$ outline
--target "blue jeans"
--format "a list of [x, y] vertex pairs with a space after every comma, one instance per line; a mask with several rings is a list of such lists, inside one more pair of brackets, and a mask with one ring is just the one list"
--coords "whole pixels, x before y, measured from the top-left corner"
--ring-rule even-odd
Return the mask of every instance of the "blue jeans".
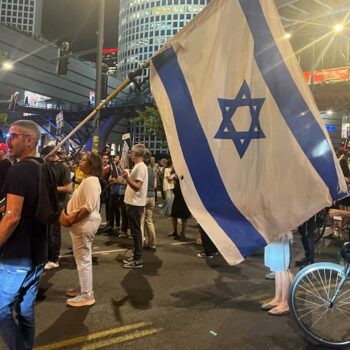
[[[10, 350], [27, 350], [33, 348], [35, 331], [34, 312], [34, 306], [39, 284], [39, 280], [43, 270], [43, 265], [35, 266], [17, 266], [7, 265], [0, 262], [0, 333], [5, 343]], [[12, 313], [16, 306], [17, 322], [15, 320]]]

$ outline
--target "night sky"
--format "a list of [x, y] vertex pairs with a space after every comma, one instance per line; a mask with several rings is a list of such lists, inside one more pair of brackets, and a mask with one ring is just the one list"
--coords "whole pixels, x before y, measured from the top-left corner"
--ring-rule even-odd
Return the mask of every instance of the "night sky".
[[[67, 40], [71, 45], [71, 51], [75, 52], [92, 48], [96, 48], [97, 37], [96, 36], [98, 9], [97, 4], [99, 0], [44, 0], [43, 3], [42, 35], [51, 41], [56, 41], [60, 43]], [[106, 0], [105, 29], [104, 48], [117, 47], [118, 43], [117, 33], [118, 27], [119, 0]], [[88, 58], [93, 59], [93, 56], [89, 55]]]

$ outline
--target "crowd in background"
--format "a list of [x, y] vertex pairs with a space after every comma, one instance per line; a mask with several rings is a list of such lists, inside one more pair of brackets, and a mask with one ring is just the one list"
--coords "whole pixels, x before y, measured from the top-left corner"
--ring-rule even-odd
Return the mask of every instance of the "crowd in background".
[[[34, 122], [24, 120], [13, 123], [10, 128], [6, 144], [0, 144], [0, 178], [2, 219], [0, 223], [0, 279], [7, 282], [0, 284], [0, 332], [9, 348], [32, 348], [34, 339], [34, 304], [41, 274], [45, 270], [58, 269], [61, 244], [61, 226], [69, 228], [73, 253], [77, 268], [79, 283], [66, 291], [68, 305], [74, 307], [89, 306], [96, 302], [93, 289], [92, 244], [96, 234], [131, 238], [133, 242], [133, 255], [123, 261], [123, 268], [137, 269], [143, 267], [143, 249], [156, 251], [157, 247], [157, 229], [153, 221], [153, 211], [158, 204], [161, 215], [172, 217], [172, 230], [168, 235], [177, 240], [186, 240], [186, 226], [191, 214], [183, 197], [180, 184], [181, 180], [170, 158], [161, 158], [158, 163], [153, 155], [141, 144], [135, 144], [125, 159], [118, 154], [112, 156], [107, 146], [101, 156], [90, 152], [82, 152], [71, 158], [64, 150], [54, 151], [54, 145], [41, 148], [40, 158], [36, 158], [36, 148], [41, 132]], [[265, 265], [272, 271], [275, 282], [275, 297], [260, 307], [274, 317], [289, 313], [288, 296], [290, 281], [290, 253], [292, 234], [288, 233], [265, 248]], [[41, 182], [40, 168], [46, 165], [54, 172], [55, 183], [60, 216], [50, 222], [49, 229], [38, 219], [36, 211], [41, 200], [39, 186]], [[310, 218], [298, 228], [305, 251], [305, 257], [296, 263], [299, 268], [314, 262], [314, 233], [317, 219], [317, 215]], [[198, 226], [204, 251], [196, 255], [200, 258], [213, 259], [219, 252], [203, 228]], [[339, 159], [346, 181], [350, 183], [350, 173], [346, 154], [342, 153]], [[338, 203], [339, 208], [349, 214], [349, 198]], [[18, 323], [13, 319], [14, 305], [17, 305]], [[101, 206], [105, 211], [106, 223], [102, 225]]]

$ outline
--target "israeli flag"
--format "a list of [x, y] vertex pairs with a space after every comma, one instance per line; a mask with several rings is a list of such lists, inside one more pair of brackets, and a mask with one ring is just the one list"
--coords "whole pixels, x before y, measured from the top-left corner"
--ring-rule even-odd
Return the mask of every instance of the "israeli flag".
[[319, 112], [289, 43], [284, 37], [284, 32], [273, 0], [214, 0], [184, 28], [165, 45], [151, 60], [151, 89], [161, 114], [176, 172], [179, 176], [184, 197], [192, 213], [230, 264], [237, 264], [250, 254], [294, 228], [334, 201], [347, 195], [346, 184], [325, 128], [321, 124]]

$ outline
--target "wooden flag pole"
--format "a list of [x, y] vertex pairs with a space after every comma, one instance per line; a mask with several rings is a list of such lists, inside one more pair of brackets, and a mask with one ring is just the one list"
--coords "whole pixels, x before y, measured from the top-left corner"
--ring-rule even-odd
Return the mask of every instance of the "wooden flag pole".
[[51, 152], [44, 157], [44, 160], [52, 155], [70, 138], [86, 124], [95, 116], [97, 112], [101, 110], [113, 99], [125, 88], [131, 83], [133, 82], [136, 77], [140, 75], [144, 69], [148, 68], [150, 64], [150, 59], [144, 63], [136, 70], [128, 73], [128, 78], [123, 81], [105, 100], [101, 101], [99, 105], [67, 135], [57, 144]]

